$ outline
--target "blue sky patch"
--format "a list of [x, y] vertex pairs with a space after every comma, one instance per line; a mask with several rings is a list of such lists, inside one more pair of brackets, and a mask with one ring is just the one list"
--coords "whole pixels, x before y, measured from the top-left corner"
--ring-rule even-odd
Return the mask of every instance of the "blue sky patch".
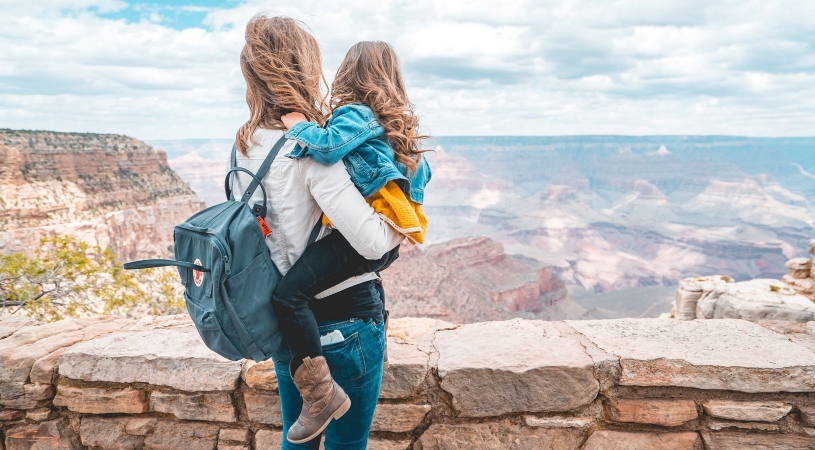
[[128, 2], [128, 6], [118, 11], [98, 14], [102, 17], [116, 20], [123, 19], [129, 23], [136, 23], [142, 21], [154, 22], [170, 28], [181, 30], [189, 28], [208, 28], [203, 22], [208, 12], [215, 9], [222, 9], [234, 7], [242, 1], [238, 0], [166, 0], [159, 2]]

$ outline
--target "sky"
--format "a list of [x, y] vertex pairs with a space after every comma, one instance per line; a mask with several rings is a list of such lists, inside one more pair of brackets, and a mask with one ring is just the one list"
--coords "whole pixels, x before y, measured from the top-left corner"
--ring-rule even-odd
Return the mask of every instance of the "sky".
[[815, 136], [815, 0], [570, 0], [550, 1], [416, 0], [274, 1], [236, 0], [175, 0], [155, 3], [117, 0], [0, 0], [0, 128], [117, 133], [144, 139], [230, 138], [249, 115], [244, 98], [245, 85], [238, 64], [245, 24], [254, 14], [284, 15], [305, 21], [322, 46], [326, 76], [331, 79], [348, 47], [361, 40], [383, 40], [392, 44], [401, 58], [410, 95], [425, 131], [437, 135], [477, 135], [684, 134], [766, 136]]

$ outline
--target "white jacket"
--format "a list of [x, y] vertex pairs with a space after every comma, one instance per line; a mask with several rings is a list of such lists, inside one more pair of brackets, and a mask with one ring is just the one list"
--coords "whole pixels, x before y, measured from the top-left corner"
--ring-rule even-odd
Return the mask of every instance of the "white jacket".
[[[329, 166], [319, 164], [309, 158], [294, 159], [283, 156], [294, 150], [295, 141], [289, 141], [282, 148], [262, 181], [268, 194], [266, 220], [273, 232], [265, 239], [273, 262], [284, 276], [304, 251], [311, 230], [323, 211], [358, 253], [367, 259], [379, 259], [387, 252], [398, 245], [404, 237], [384, 221], [365, 200], [353, 184], [343, 164], [339, 163]], [[277, 130], [258, 129], [253, 137], [257, 144], [250, 143], [247, 157], [237, 151], [237, 165], [255, 173], [273, 145], [285, 132]], [[234, 196], [239, 199], [252, 179], [246, 174], [238, 172], [232, 187]], [[262, 191], [258, 187], [249, 202], [250, 206], [262, 201]], [[356, 282], [362, 282], [376, 277], [362, 276]], [[343, 288], [350, 287], [353, 283], [343, 283]], [[335, 292], [342, 289], [331, 289]]]

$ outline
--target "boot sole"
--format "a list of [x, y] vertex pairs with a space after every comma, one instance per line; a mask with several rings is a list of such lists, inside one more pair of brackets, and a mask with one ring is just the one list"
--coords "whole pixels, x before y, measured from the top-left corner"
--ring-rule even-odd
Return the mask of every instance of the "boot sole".
[[300, 444], [305, 443], [312, 440], [321, 434], [330, 423], [332, 419], [337, 420], [341, 418], [350, 408], [351, 404], [350, 398], [346, 398], [346, 399], [343, 403], [334, 413], [316, 432], [309, 436], [301, 440], [293, 440], [288, 437], [286, 438], [290, 443], [295, 444]]

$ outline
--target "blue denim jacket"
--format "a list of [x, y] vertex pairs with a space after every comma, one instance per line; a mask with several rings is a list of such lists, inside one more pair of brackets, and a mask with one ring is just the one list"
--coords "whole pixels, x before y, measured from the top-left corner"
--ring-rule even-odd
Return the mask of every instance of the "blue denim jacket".
[[372, 110], [366, 105], [356, 103], [338, 107], [327, 122], [324, 129], [311, 122], [300, 122], [287, 131], [286, 137], [301, 142], [305, 147], [298, 146], [286, 156], [294, 158], [310, 157], [321, 164], [330, 165], [342, 160], [354, 184], [367, 199], [383, 187], [389, 181], [395, 181], [409, 198], [416, 203], [423, 204], [425, 186], [431, 177], [431, 170], [423, 157], [416, 170], [408, 176], [406, 167], [395, 160], [395, 153], [387, 143], [384, 128], [378, 123]]

